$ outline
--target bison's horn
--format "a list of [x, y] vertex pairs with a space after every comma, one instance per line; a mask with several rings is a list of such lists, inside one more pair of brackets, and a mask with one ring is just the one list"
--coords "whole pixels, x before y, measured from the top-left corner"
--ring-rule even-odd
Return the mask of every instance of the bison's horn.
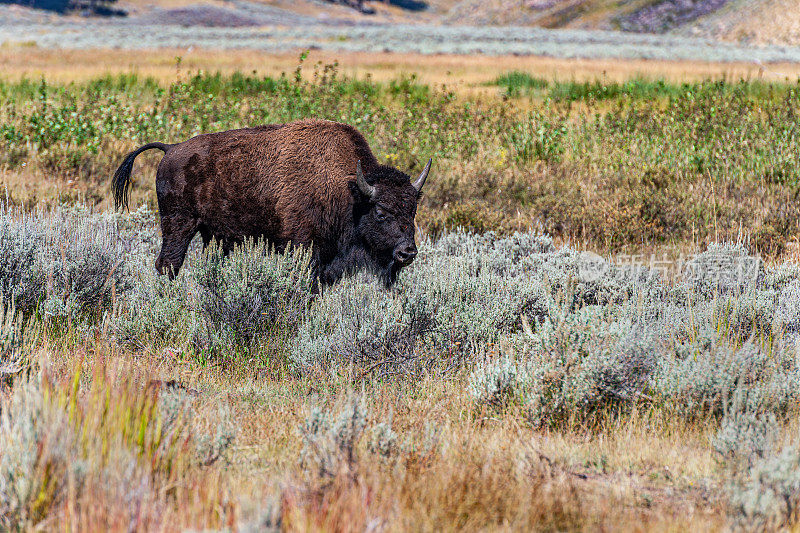
[[376, 191], [374, 186], [368, 184], [364, 177], [361, 166], [360, 159], [357, 164], [356, 174], [357, 180], [357, 184], [362, 193], [366, 196], [371, 199], [374, 197]]
[[432, 159], [429, 159], [429, 161], [423, 170], [419, 177], [415, 183], [413, 183], [413, 186], [419, 193], [424, 185], [429, 173], [432, 162]]

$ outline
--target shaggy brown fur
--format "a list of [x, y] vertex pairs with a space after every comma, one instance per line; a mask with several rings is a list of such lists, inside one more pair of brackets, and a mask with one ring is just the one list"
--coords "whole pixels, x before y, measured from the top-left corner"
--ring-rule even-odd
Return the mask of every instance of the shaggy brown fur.
[[[264, 238], [281, 250], [289, 243], [312, 247], [315, 270], [323, 283], [334, 282], [347, 272], [361, 268], [373, 269], [390, 285], [401, 268], [410, 263], [416, 254], [414, 220], [418, 199], [429, 165], [414, 185], [402, 171], [378, 163], [363, 136], [349, 125], [322, 120], [307, 120], [280, 125], [269, 125], [197, 136], [179, 144], [150, 143], [129, 154], [115, 174], [113, 186], [117, 206], [126, 206], [131, 171], [135, 157], [144, 150], [158, 148], [167, 153], [158, 166], [156, 186], [161, 222], [163, 242], [156, 264], [157, 271], [174, 276], [180, 269], [192, 237], [199, 231], [205, 246], [215, 237], [226, 250], [248, 238]], [[364, 183], [356, 179], [358, 161], [363, 168]]]

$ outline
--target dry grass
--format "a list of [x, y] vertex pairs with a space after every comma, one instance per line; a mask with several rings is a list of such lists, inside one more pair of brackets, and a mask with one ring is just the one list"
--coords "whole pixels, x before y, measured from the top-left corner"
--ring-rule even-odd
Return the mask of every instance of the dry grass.
[[[68, 350], [49, 346], [38, 353], [52, 409], [67, 412], [85, 443], [75, 460], [83, 460], [86, 482], [71, 485], [45, 508], [38, 526], [45, 530], [180, 530], [184, 528], [225, 527], [239, 528], [279, 517], [282, 529], [293, 531], [343, 531], [378, 529], [389, 531], [524, 530], [721, 530], [724, 526], [724, 507], [719, 501], [720, 483], [709, 443], [709, 427], [674, 422], [660, 412], [642, 411], [619, 417], [610, 416], [593, 428], [575, 426], [562, 432], [532, 430], [522, 411], [512, 407], [500, 413], [478, 412], [457, 381], [428, 380], [412, 385], [373, 384], [360, 390], [373, 421], [393, 419], [392, 425], [402, 444], [399, 451], [387, 457], [368, 452], [363, 439], [355, 448], [353, 462], [345, 463], [333, 476], [323, 476], [301, 465], [302, 433], [298, 430], [311, 410], [319, 406], [336, 412], [352, 393], [347, 383], [290, 378], [276, 368], [274, 374], [231, 376], [216, 369], [166, 361], [160, 356], [113, 353], [100, 343]], [[164, 463], [162, 449], [144, 445], [144, 455], [132, 471], [124, 459], [129, 449], [138, 449], [118, 418], [104, 413], [135, 412], [132, 424], [148, 413], [155, 422], [157, 398], [170, 391], [154, 384], [176, 379], [198, 394], [191, 401], [202, 422], [190, 420], [192, 440], [221, 423], [220, 413], [227, 413], [237, 432], [235, 444], [222, 459], [206, 466], [192, 459], [192, 450], [176, 440], [174, 462]], [[151, 421], [144, 434], [151, 438], [161, 426]]]
[[[497, 88], [482, 87], [486, 83], [511, 70], [520, 70], [545, 79], [582, 81], [603, 78], [612, 81], [624, 81], [635, 77], [658, 78], [676, 82], [702, 80], [707, 78], [750, 79], [762, 77], [768, 80], [800, 77], [800, 64], [774, 64], [765, 69], [761, 65], [741, 63], [711, 63], [695, 61], [674, 62], [639, 60], [558, 59], [545, 57], [440, 55], [326, 52], [313, 50], [309, 53], [308, 62], [331, 63], [338, 60], [342, 74], [360, 77], [370, 76], [377, 81], [392, 80], [403, 74], [416, 74], [422, 83], [437, 85], [445, 84], [449, 89], [467, 93], [482, 92], [497, 94]], [[146, 51], [112, 50], [50, 50], [24, 46], [8, 46], [0, 48], [0, 67], [4, 78], [9, 80], [46, 78], [48, 82], [59, 83], [91, 80], [101, 75], [136, 72], [143, 77], [151, 76], [161, 81], [174, 81], [178, 73], [176, 58], [181, 57], [181, 71], [257, 72], [262, 75], [274, 76], [292, 72], [297, 64], [298, 52], [272, 54], [251, 50], [240, 50], [162, 49]]]

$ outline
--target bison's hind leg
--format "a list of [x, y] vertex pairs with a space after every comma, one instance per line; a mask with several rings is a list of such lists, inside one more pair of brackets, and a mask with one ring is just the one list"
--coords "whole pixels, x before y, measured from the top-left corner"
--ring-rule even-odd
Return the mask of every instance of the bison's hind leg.
[[177, 275], [183, 263], [191, 241], [198, 230], [199, 225], [197, 221], [189, 217], [181, 216], [174, 216], [167, 218], [162, 217], [161, 223], [162, 227], [162, 247], [155, 264], [157, 270], [161, 275], [166, 274], [172, 279]]

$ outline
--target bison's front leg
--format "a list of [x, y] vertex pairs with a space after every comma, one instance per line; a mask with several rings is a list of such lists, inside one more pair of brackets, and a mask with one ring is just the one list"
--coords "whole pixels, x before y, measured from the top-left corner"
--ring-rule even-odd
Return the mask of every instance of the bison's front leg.
[[319, 294], [321, 286], [327, 286], [333, 284], [341, 277], [341, 273], [333, 272], [331, 263], [325, 263], [322, 258], [321, 253], [317, 247], [313, 247], [310, 262], [310, 268], [313, 281], [312, 286], [312, 294]]

